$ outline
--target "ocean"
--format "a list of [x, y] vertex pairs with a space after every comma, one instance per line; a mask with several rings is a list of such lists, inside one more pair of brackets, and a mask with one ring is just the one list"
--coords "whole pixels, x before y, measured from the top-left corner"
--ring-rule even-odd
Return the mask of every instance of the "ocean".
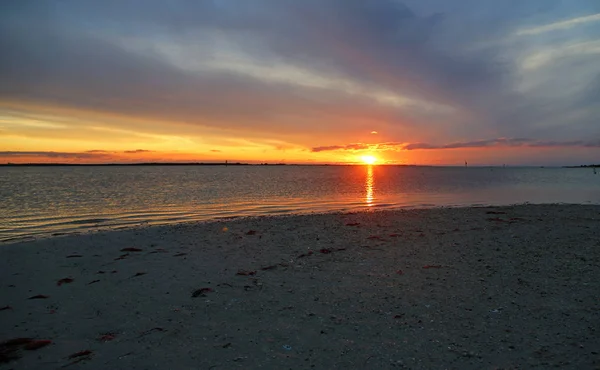
[[317, 213], [323, 212], [405, 208], [416, 208], [551, 203], [600, 204], [600, 174], [596, 176], [591, 168], [470, 167], [352, 166], [156, 166], [100, 166], [0, 167], [0, 241], [5, 242], [26, 238], [136, 226], [210, 220], [228, 217]]

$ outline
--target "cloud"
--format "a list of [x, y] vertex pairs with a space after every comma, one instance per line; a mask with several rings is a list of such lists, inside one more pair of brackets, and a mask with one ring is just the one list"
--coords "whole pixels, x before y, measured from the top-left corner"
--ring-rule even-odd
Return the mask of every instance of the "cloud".
[[122, 153], [129, 154], [135, 154], [144, 153], [148, 153], [155, 152], [152, 150], [137, 149], [135, 150], [127, 150]]
[[585, 141], [581, 140], [567, 141], [554, 141], [536, 140], [524, 138], [496, 138], [498, 139], [481, 140], [461, 142], [457, 142], [445, 144], [433, 144], [417, 142], [418, 143], [393, 143], [395, 142], [369, 144], [357, 143], [347, 145], [315, 147], [311, 149], [314, 152], [345, 150], [355, 151], [364, 150], [429, 150], [477, 148], [498, 148], [517, 147], [540, 148], [566, 148], [570, 147], [589, 148], [600, 148], [600, 140]]
[[355, 143], [357, 144], [350, 144], [341, 146], [335, 145], [336, 146], [331, 146], [315, 147], [310, 150], [313, 152], [333, 151], [335, 150], [362, 150], [369, 149], [371, 145], [367, 144]]
[[137, 150], [118, 151], [96, 150], [91, 150], [80, 152], [68, 152], [46, 151], [0, 151], [0, 158], [4, 157], [7, 158], [15, 157], [41, 159], [68, 159], [104, 161], [127, 159], [121, 156], [123, 154], [137, 154], [152, 153], [155, 151], [139, 149]]
[[515, 35], [519, 36], [532, 35], [537, 35], [548, 32], [560, 30], [565, 30], [588, 23], [592, 22], [596, 22], [600, 21], [600, 13], [588, 15], [557, 22], [535, 27], [521, 29], [516, 31]]
[[[36, 24], [35, 30], [29, 28], [30, 22], [5, 22], [0, 45], [4, 55], [0, 64], [1, 97], [20, 100], [56, 104], [90, 110], [160, 118], [202, 124], [245, 128], [249, 126], [298, 131], [297, 121], [316, 126], [329, 121], [331, 114], [352, 121], [365, 116], [405, 126], [436, 111], [452, 111], [446, 106], [461, 94], [454, 85], [461, 86], [461, 91], [483, 89], [486, 83], [495, 80], [492, 64], [481, 58], [460, 57], [436, 51], [427, 44], [439, 19], [435, 17], [419, 17], [404, 5], [390, 0], [365, 3], [357, 0], [321, 2], [310, 0], [302, 3], [285, 1], [280, 2], [258, 1], [253, 12], [243, 7], [222, 7], [190, 8], [190, 14], [199, 14], [196, 23], [193, 16], [181, 14], [154, 2], [135, 14], [123, 5], [123, 14], [115, 4], [103, 10], [87, 3], [65, 1], [60, 8], [68, 10], [68, 16], [47, 12], [32, 12], [30, 7], [15, 7], [14, 12]], [[102, 25], [114, 16], [115, 30], [126, 28], [125, 37], [115, 37], [104, 29], [86, 28], [73, 19], [77, 16], [88, 17]], [[148, 38], [156, 27], [166, 27], [160, 38]], [[210, 44], [232, 45], [226, 53]], [[281, 116], [297, 116], [288, 125]], [[253, 72], [253, 66], [265, 66], [265, 71]], [[331, 31], [332, 37], [322, 37], [324, 31]], [[239, 63], [232, 63], [227, 55], [232, 55]], [[132, 17], [130, 26], [124, 23], [127, 17]], [[195, 70], [185, 63], [193, 60]], [[280, 76], [275, 80], [266, 78], [274, 75]], [[454, 94], [444, 93], [451, 87]], [[181, 7], [192, 6], [181, 1]]]
[[103, 152], [82, 152], [78, 153], [66, 152], [42, 151], [0, 151], [0, 157], [37, 157], [41, 158], [64, 159], [105, 159], [111, 157]]

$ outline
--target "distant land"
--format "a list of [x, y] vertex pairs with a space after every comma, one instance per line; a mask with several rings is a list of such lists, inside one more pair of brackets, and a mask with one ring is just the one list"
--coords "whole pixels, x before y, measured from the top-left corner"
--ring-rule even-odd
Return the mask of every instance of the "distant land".
[[44, 166], [48, 167], [53, 166], [237, 166], [260, 165], [286, 165], [281, 163], [275, 164], [268, 164], [264, 163], [260, 164], [255, 164], [236, 162], [164, 162], [147, 162], [143, 163], [14, 163], [0, 164], [0, 166], [20, 167], [27, 166]]
[[[143, 162], [141, 163], [0, 163], [0, 167], [57, 167], [61, 166], [78, 167], [105, 167], [128, 166], [352, 166], [357, 165], [364, 166], [367, 164], [361, 163], [256, 163], [234, 162]], [[475, 165], [470, 167], [476, 168], [519, 167], [533, 167], [550, 168], [554, 167], [571, 168], [600, 168], [600, 164], [591, 164], [587, 165], [567, 166], [549, 166], [527, 165], [508, 166], [504, 165]], [[424, 167], [464, 167], [461, 165], [438, 165], [416, 164], [404, 164], [380, 163], [376, 166]]]
[[565, 166], [565, 168], [600, 168], [600, 164], [592, 164], [588, 165], [572, 166]]

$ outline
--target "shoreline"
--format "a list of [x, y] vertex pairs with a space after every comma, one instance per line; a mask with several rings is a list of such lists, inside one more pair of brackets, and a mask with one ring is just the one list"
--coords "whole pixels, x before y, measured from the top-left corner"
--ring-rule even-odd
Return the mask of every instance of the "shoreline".
[[[464, 205], [460, 204], [454, 205], [391, 205], [385, 204], [370, 206], [355, 206], [354, 208], [344, 209], [317, 210], [313, 211], [307, 210], [293, 210], [288, 212], [257, 214], [249, 214], [243, 211], [241, 215], [223, 216], [188, 216], [189, 219], [169, 220], [155, 220], [151, 219], [125, 223], [112, 223], [105, 225], [98, 224], [94, 226], [82, 227], [75, 229], [66, 228], [59, 230], [45, 231], [8, 237], [0, 237], [0, 248], [7, 245], [72, 236], [76, 236], [110, 232], [119, 232], [125, 230], [135, 230], [156, 227], [164, 227], [193, 224], [201, 224], [233, 220], [250, 220], [254, 218], [274, 218], [297, 217], [328, 215], [341, 215], [354, 213], [391, 212], [410, 210], [453, 209], [484, 208], [496, 207], [535, 206], [600, 206], [600, 204], [590, 203], [586, 204], [561, 202], [555, 203], [540, 203], [518, 202], [506, 204], [476, 204]], [[72, 221], [72, 225], [82, 224], [82, 220]], [[107, 218], [106, 222], [114, 222], [115, 220]]]
[[[33, 351], [5, 343], [0, 346], [0, 368], [55, 368], [75, 363], [82, 369], [127, 368], [340, 368], [523, 368], [556, 366], [590, 368], [600, 366], [598, 326], [600, 307], [596, 297], [600, 287], [600, 205], [530, 205], [422, 208], [360, 212], [249, 217], [98, 232], [0, 244], [0, 343], [17, 337], [52, 341]], [[1, 363], [2, 355], [16, 357], [6, 364]]]

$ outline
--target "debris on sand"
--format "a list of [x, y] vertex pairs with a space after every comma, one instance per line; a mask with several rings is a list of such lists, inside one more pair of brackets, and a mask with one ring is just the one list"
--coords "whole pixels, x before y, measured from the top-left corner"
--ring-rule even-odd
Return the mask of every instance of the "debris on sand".
[[142, 250], [143, 249], [132, 247], [129, 247], [121, 249], [121, 251], [126, 252], [141, 252]]
[[244, 270], [239, 269], [236, 275], [245, 276], [252, 276], [256, 274], [256, 271]]
[[215, 291], [211, 288], [201, 288], [196, 290], [192, 293], [192, 297], [201, 297], [206, 296], [206, 293], [210, 293]]
[[36, 350], [46, 346], [52, 343], [52, 341], [50, 340], [33, 340], [26, 344], [22, 347], [26, 350]]
[[311, 250], [310, 249], [307, 253], [303, 254], [297, 256], [297, 258], [302, 258], [307, 257], [313, 255], [314, 252]]
[[92, 354], [93, 352], [89, 350], [84, 350], [72, 354], [67, 357], [70, 359], [72, 359], [84, 356], [88, 356]]
[[98, 339], [98, 341], [102, 342], [106, 342], [114, 340], [116, 337], [116, 333], [112, 333], [111, 332], [102, 334], [101, 335]]
[[15, 338], [0, 343], [0, 364], [10, 362], [18, 359], [21, 357], [20, 350], [23, 349], [31, 351], [39, 349], [48, 345], [53, 342], [49, 340], [37, 340], [30, 338]]
[[64, 278], [57, 281], [57, 286], [60, 286], [64, 284], [72, 283], [74, 280], [73, 278], [67, 277], [69, 278]]
[[32, 299], [46, 299], [50, 297], [48, 295], [44, 295], [40, 294], [41, 295], [37, 295], [27, 298], [31, 300]]

